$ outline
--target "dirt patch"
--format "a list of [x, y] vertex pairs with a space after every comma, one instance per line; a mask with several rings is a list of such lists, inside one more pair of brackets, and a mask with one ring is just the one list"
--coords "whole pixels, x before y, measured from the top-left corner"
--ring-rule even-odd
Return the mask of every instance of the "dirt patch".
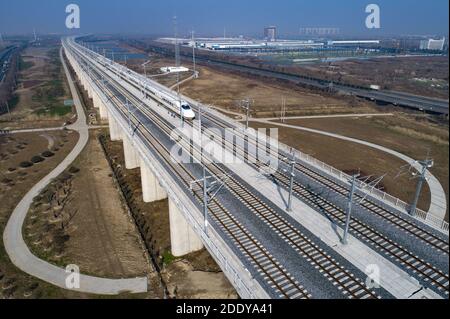
[[449, 89], [448, 78], [449, 80], [449, 66], [448, 57], [443, 56], [441, 57], [419, 57], [397, 58], [372, 59], [364, 60], [350, 60], [339, 62], [334, 62], [329, 64], [323, 63], [309, 66], [303, 68], [324, 78], [343, 81], [346, 83], [368, 86], [372, 84], [376, 84], [381, 86], [386, 89], [408, 92], [413, 94], [429, 96], [437, 98], [448, 99]]
[[14, 92], [18, 99], [17, 104], [12, 108], [11, 113], [12, 118], [7, 115], [0, 116], [0, 128], [18, 129], [29, 128], [58, 127], [62, 125], [75, 117], [72, 108], [64, 105], [64, 100], [70, 99], [69, 90], [61, 63], [59, 57], [59, 46], [45, 46], [41, 47], [29, 47], [24, 50], [21, 57], [25, 63], [32, 65], [18, 72], [18, 89]]
[[32, 88], [37, 86], [45, 82], [38, 80], [30, 80], [28, 81], [23, 81], [22, 83], [22, 87], [25, 89]]
[[31, 248], [38, 255], [59, 265], [77, 264], [80, 268], [81, 272], [101, 277], [114, 278], [120, 278], [144, 276], [152, 272], [145, 257], [145, 252], [140, 242], [134, 225], [123, 206], [113, 181], [109, 165], [95, 136], [91, 136], [90, 140], [86, 148], [70, 169], [61, 175], [36, 198], [26, 222], [25, 232]]
[[179, 260], [174, 262], [166, 268], [163, 275], [168, 283], [168, 289], [171, 295], [176, 296], [177, 299], [237, 299], [236, 293], [222, 273], [218, 272], [214, 272], [196, 271], [190, 262], [183, 260]]
[[[78, 133], [66, 131], [48, 133], [55, 139], [57, 147], [52, 151], [54, 155], [40, 163], [24, 169], [18, 167], [20, 162], [29, 161], [32, 157], [47, 151], [48, 144], [47, 140], [38, 134], [28, 133], [5, 136], [0, 136], [0, 175], [2, 179], [8, 179], [9, 183], [0, 183], [0, 226], [0, 233], [2, 233], [11, 213], [20, 200], [33, 185], [46, 175], [63, 160], [72, 149], [78, 139]], [[0, 298], [84, 298], [88, 295], [74, 293], [60, 289], [25, 274], [12, 265], [4, 249], [2, 239], [0, 235], [0, 285], [8, 288], [0, 291]]]
[[[123, 147], [122, 142], [111, 142], [108, 135], [101, 139], [127, 203], [139, 229], [154, 263], [161, 275], [163, 285], [167, 288], [168, 296], [172, 298], [237, 298], [236, 293], [220, 269], [206, 250], [200, 251], [181, 258], [176, 258], [171, 255], [170, 248], [170, 229], [168, 205], [168, 200], [151, 203], [143, 203], [142, 196], [140, 169], [126, 170], [124, 162]], [[208, 286], [208, 280], [215, 283]]]
[[182, 93], [196, 100], [222, 108], [226, 110], [244, 113], [243, 109], [239, 107], [239, 101], [243, 99], [252, 99], [251, 116], [256, 117], [276, 117], [280, 115], [284, 99], [285, 99], [286, 111], [286, 116], [351, 113], [364, 112], [378, 112], [375, 108], [368, 102], [353, 97], [333, 96], [323, 93], [318, 93], [290, 84], [228, 73], [202, 66], [198, 68], [200, 72], [200, 77], [194, 81], [189, 81], [182, 85]]
[[[286, 99], [287, 116], [303, 115], [332, 114], [346, 113], [377, 112], [373, 104], [357, 98], [331, 95], [324, 92], [319, 93], [288, 83], [281, 83], [272, 79], [259, 78], [249, 75], [245, 75], [232, 72], [226, 72], [216, 68], [200, 65], [195, 68], [200, 72], [200, 78], [182, 84], [181, 89], [182, 93], [196, 100], [219, 107], [225, 110], [245, 113], [239, 106], [237, 101], [248, 98], [253, 100], [251, 115], [255, 117], [276, 117], [280, 115], [282, 103], [282, 97]], [[151, 54], [149, 58], [150, 63], [146, 65], [146, 71], [148, 75], [160, 74], [159, 68], [165, 66], [174, 64], [173, 59], [156, 54]], [[169, 87], [176, 83], [176, 75], [170, 75], [156, 76], [151, 79]], [[140, 73], [144, 74], [144, 68], [138, 64], [128, 66]], [[193, 69], [191, 61], [183, 60], [183, 66]], [[190, 73], [181, 75], [181, 79], [189, 77]]]

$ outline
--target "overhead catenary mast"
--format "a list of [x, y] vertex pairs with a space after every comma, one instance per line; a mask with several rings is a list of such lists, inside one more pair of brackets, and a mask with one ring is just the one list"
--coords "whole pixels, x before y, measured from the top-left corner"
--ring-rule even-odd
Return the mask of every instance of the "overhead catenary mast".
[[193, 70], [194, 78], [197, 78], [196, 65], [196, 60], [195, 51], [196, 47], [195, 36], [195, 32], [196, 31], [192, 30], [192, 46], [193, 50], [192, 54], [193, 58]]
[[[178, 69], [180, 65], [180, 50], [178, 40], [178, 31], [177, 16], [174, 16], [173, 23], [174, 23], [175, 45], [175, 60], [176, 68]], [[180, 84], [180, 83], [180, 71], [176, 72], [177, 78], [176, 76], [177, 86], [177, 94], [180, 107], [181, 108]], [[181, 126], [185, 125], [184, 124], [184, 122], [183, 113], [181, 109], [180, 108], [181, 120]]]
[[[180, 54], [178, 40], [178, 31], [177, 16], [174, 16], [173, 22], [174, 24], [174, 33], [175, 37], [174, 41], [175, 45], [175, 65], [177, 69], [180, 65]], [[177, 89], [178, 97], [180, 97], [179, 77], [179, 72], [177, 72]]]

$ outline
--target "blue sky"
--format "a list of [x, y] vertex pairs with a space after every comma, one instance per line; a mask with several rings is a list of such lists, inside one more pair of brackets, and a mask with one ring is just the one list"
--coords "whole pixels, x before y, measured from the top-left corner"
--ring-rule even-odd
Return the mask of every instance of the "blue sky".
[[[173, 34], [172, 17], [178, 15], [180, 35], [194, 28], [198, 34], [209, 35], [222, 35], [225, 27], [228, 34], [259, 35], [265, 25], [277, 25], [281, 35], [297, 35], [300, 27], [337, 27], [341, 29], [342, 34], [371, 36], [381, 34], [448, 34], [448, 20], [449, 0], [443, 0], [232, 0], [159, 0], [68, 0], [0, 0], [0, 32], [4, 34], [31, 33], [34, 27], [40, 33], [67, 33], [65, 26], [65, 6], [71, 3], [79, 4], [81, 11], [81, 30], [77, 33], [129, 33], [152, 34]], [[373, 2], [380, 6], [382, 28], [378, 31], [366, 29], [364, 23], [366, 17], [365, 6]]]

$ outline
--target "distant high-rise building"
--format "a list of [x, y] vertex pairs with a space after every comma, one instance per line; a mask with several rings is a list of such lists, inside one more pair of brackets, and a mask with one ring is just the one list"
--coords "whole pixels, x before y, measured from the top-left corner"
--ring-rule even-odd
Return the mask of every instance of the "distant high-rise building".
[[275, 26], [269, 26], [264, 29], [264, 35], [266, 40], [272, 42], [277, 40], [277, 27]]
[[420, 49], [423, 50], [431, 50], [442, 51], [444, 50], [445, 42], [445, 37], [442, 39], [438, 40], [430, 39], [426, 40], [422, 40], [420, 43]]

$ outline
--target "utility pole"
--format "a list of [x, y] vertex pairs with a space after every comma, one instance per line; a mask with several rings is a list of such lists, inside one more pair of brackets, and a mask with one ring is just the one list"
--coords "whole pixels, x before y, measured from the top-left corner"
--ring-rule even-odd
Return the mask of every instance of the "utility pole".
[[244, 100], [240, 100], [239, 103], [239, 107], [244, 109], [246, 113], [246, 131], [249, 127], [249, 123], [250, 111], [250, 107], [251, 103], [250, 99], [246, 99]]
[[296, 161], [295, 152], [292, 148], [291, 150], [292, 154], [291, 163], [290, 182], [289, 193], [288, 206], [287, 211], [290, 212], [292, 211], [292, 206], [293, 190], [293, 186], [295, 175], [295, 169]]
[[286, 117], [286, 99], [283, 95], [282, 99], [281, 112], [280, 117], [280, 121], [281, 123], [285, 123]]
[[[178, 29], [177, 16], [174, 16], [173, 22], [174, 24], [175, 44], [175, 59], [176, 67], [177, 69], [180, 65], [180, 50], [178, 42]], [[176, 73], [177, 75], [176, 79], [177, 83], [177, 93], [180, 111], [181, 127], [184, 127], [184, 121], [183, 110], [181, 101], [180, 90], [180, 73], [178, 69]]]
[[128, 114], [127, 113], [128, 117], [128, 119], [129, 129], [131, 133], [132, 131], [131, 118], [131, 113], [129, 105], [128, 98], [126, 98], [126, 107]]
[[351, 185], [351, 189], [349, 193], [348, 201], [348, 205], [347, 212], [345, 228], [342, 241], [343, 244], [346, 245], [348, 244], [348, 235], [349, 227], [351, 219], [351, 214], [352, 212], [354, 195], [356, 188], [356, 181], [359, 176], [359, 174], [355, 174], [352, 178]]
[[422, 190], [423, 184], [426, 180], [426, 175], [427, 169], [431, 168], [434, 166], [434, 162], [431, 158], [426, 160], [417, 162], [422, 166], [422, 167], [421, 171], [418, 177], [418, 181], [415, 195], [412, 205], [411, 203], [410, 214], [413, 216], [415, 216], [417, 208], [417, 206], [420, 196]]
[[6, 106], [10, 121], [12, 121], [12, 117], [10, 112], [9, 103], [7, 100], [6, 103], [5, 101]]
[[[179, 50], [180, 50], [178, 43], [178, 25], [177, 18], [178, 17], [174, 16], [173, 23], [174, 23], [175, 45], [175, 66], [178, 68], [180, 65], [180, 54]], [[177, 85], [178, 97], [180, 94], [179, 81], [180, 77], [179, 72], [177, 72]]]
[[206, 168], [203, 157], [203, 153], [202, 132], [202, 107], [200, 104], [198, 108], [199, 112], [199, 120], [198, 120], [200, 139], [199, 143], [200, 145], [200, 164], [202, 165], [203, 185], [203, 204], [204, 226], [204, 230], [207, 235], [208, 221], [207, 217], [208, 215], [208, 200], [207, 187]]
[[[198, 116], [198, 128], [200, 136], [199, 144], [200, 150], [200, 158], [199, 162], [202, 167], [202, 179], [197, 181], [193, 181], [189, 184], [192, 191], [193, 189], [193, 185], [201, 182], [202, 184], [203, 210], [203, 216], [204, 222], [203, 229], [206, 235], [208, 231], [208, 207], [210, 200], [208, 197], [208, 179], [213, 177], [211, 176], [207, 177], [206, 166], [204, 159], [203, 147], [202, 138], [202, 107], [203, 106], [199, 105], [198, 110], [199, 115]], [[214, 197], [212, 195], [211, 199]]]
[[194, 78], [197, 78], [196, 65], [196, 61], [195, 50], [196, 46], [195, 37], [195, 32], [196, 31], [192, 30], [192, 37], [193, 53], [192, 51], [193, 59], [193, 66]]

